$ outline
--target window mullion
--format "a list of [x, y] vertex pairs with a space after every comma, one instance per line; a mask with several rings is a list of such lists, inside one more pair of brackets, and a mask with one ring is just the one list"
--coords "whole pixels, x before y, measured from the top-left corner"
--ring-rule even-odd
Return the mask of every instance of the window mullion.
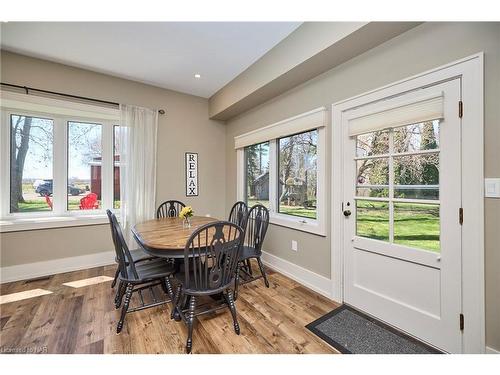
[[244, 149], [238, 149], [237, 152], [237, 200], [244, 201], [246, 202], [246, 182], [247, 184], [246, 177], [247, 173], [246, 172], [246, 160], [245, 153]]
[[325, 190], [326, 184], [326, 133], [326, 129], [321, 127], [318, 131], [317, 147], [316, 180], [316, 219], [320, 226], [320, 230], [323, 232], [325, 230], [326, 202], [326, 194]]
[[10, 114], [5, 111], [1, 111], [0, 121], [3, 123], [0, 129], [1, 150], [0, 175], [2, 176], [0, 188], [0, 217], [5, 217], [9, 214], [10, 198], [10, 143], [11, 131]]
[[53, 214], [58, 215], [66, 214], [67, 186], [67, 158], [68, 154], [67, 149], [67, 124], [64, 118], [54, 118], [53, 139], [54, 137], [53, 146], [53, 206]]
[[389, 192], [389, 242], [392, 243], [394, 242], [394, 204], [393, 200], [394, 196], [394, 156], [393, 158], [394, 150], [394, 131], [391, 129], [389, 132]]
[[114, 186], [113, 181], [113, 161], [114, 157], [113, 150], [113, 124], [108, 122], [102, 122], [102, 150], [101, 173], [101, 179], [102, 183], [101, 188], [101, 200], [102, 198], [101, 207], [102, 209], [113, 208], [113, 190]]
[[278, 187], [277, 189], [278, 179], [278, 172], [279, 174], [277, 163], [277, 142], [274, 138], [274, 140], [269, 141], [269, 203], [271, 212], [276, 213], [277, 211]]

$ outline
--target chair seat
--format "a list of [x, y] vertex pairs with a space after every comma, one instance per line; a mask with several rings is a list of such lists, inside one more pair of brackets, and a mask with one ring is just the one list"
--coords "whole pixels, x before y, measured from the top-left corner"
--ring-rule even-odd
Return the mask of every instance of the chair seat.
[[[135, 263], [135, 266], [138, 278], [130, 281], [138, 281], [143, 282], [148, 280], [162, 278], [170, 276], [174, 273], [175, 269], [174, 265], [166, 260], [164, 259], [159, 258], [148, 261], [144, 261]], [[133, 271], [129, 265], [128, 270], [129, 277], [133, 277]]]
[[239, 260], [242, 261], [251, 258], [256, 258], [261, 256], [261, 251], [256, 250], [254, 247], [243, 245], [240, 253]]
[[190, 285], [185, 285], [185, 273], [186, 272], [183, 271], [176, 273], [174, 277], [177, 281], [183, 285], [183, 293], [190, 295], [215, 295], [220, 293], [230, 285], [234, 284], [234, 279], [231, 280], [227, 285], [223, 285], [216, 289], [206, 290], [208, 288], [196, 288], [194, 284], [194, 275], [192, 272], [190, 275]]
[[[130, 253], [134, 262], [145, 259], [153, 259], [154, 257], [149, 255], [142, 250], [143, 249], [137, 248], [139, 249], [130, 250]], [[118, 260], [115, 256], [115, 262], [118, 263]]]

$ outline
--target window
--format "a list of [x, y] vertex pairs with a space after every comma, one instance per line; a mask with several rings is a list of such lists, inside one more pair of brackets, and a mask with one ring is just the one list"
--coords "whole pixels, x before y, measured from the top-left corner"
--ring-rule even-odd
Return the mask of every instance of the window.
[[102, 148], [102, 128], [101, 124], [76, 122], [70, 121], [68, 124], [68, 167], [67, 210], [78, 210], [82, 208], [81, 200], [83, 196], [95, 196], [96, 202], [90, 202], [90, 206], [85, 208], [100, 208], [102, 198], [101, 191]]
[[317, 189], [317, 146], [318, 130], [314, 130], [307, 132], [278, 139], [279, 148], [278, 150], [279, 166], [278, 195], [278, 212], [283, 214], [316, 219]]
[[10, 213], [46, 211], [52, 211], [52, 206], [46, 200], [50, 201], [52, 193], [53, 171], [53, 120], [16, 114], [10, 114], [10, 121], [10, 200]]
[[[250, 207], [258, 203], [262, 204], [270, 210], [270, 223], [325, 236], [325, 212], [324, 208], [325, 196], [325, 144], [324, 109], [319, 109], [234, 138], [238, 154], [238, 191], [239, 199], [245, 201]], [[265, 140], [260, 142], [254, 142], [260, 139]]]
[[108, 207], [119, 208], [119, 149], [115, 135], [119, 126], [115, 126], [118, 117], [118, 110], [70, 102], [3, 92], [1, 112], [1, 143], [0, 147], [1, 159], [0, 167], [2, 175], [11, 177], [2, 179], [0, 185], [2, 193], [0, 199], [0, 227], [1, 231], [20, 230], [33, 228], [56, 226], [65, 226], [65, 217], [72, 217], [67, 224], [72, 225], [99, 218], [105, 218], [103, 210]]
[[266, 142], [250, 146], [245, 148], [246, 172], [246, 201], [249, 206], [252, 206], [256, 204], [261, 204], [269, 208], [269, 142]]

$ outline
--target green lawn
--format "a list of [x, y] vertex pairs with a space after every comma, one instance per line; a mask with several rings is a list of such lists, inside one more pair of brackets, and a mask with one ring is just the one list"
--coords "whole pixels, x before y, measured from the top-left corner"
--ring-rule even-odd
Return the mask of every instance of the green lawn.
[[388, 203], [383, 202], [367, 201], [357, 200], [357, 226], [356, 231], [358, 236], [381, 240], [385, 241], [389, 241], [389, 214]]
[[[303, 217], [307, 218], [316, 219], [316, 209], [307, 209], [302, 206], [289, 206], [281, 204], [279, 212], [285, 214]], [[248, 199], [247, 202], [249, 208], [256, 204], [261, 204], [268, 208], [269, 208], [269, 201], [258, 200], [254, 199]]]
[[48, 211], [52, 210], [50, 208], [44, 200], [27, 200], [23, 203], [18, 203], [19, 212], [29, 212], [44, 211]]
[[[394, 212], [394, 243], [417, 248], [439, 252], [440, 246], [439, 238], [440, 230], [439, 209], [439, 205], [399, 203], [395, 203]], [[357, 200], [357, 235], [364, 237], [372, 238], [385, 241], [389, 241], [389, 214], [388, 203], [384, 202], [380, 202]]]
[[[40, 199], [32, 200], [26, 200], [25, 203], [18, 203], [19, 211], [17, 212], [33, 212], [46, 211], [50, 211], [50, 208], [46, 202], [44, 198]], [[79, 206], [81, 197], [75, 197], [79, 199], [71, 199], [68, 203], [68, 210], [79, 210]], [[120, 201], [114, 201], [114, 208], [119, 210], [120, 206]]]
[[279, 212], [283, 214], [287, 214], [292, 215], [309, 218], [314, 219], [316, 219], [316, 209], [307, 209], [303, 207], [297, 206], [292, 206], [280, 205]]
[[[29, 212], [46, 211], [50, 211], [50, 208], [44, 199], [36, 200], [27, 200], [23, 203], [18, 203], [19, 212]], [[79, 210], [79, 199], [77, 200], [70, 200], [68, 206], [69, 210]]]

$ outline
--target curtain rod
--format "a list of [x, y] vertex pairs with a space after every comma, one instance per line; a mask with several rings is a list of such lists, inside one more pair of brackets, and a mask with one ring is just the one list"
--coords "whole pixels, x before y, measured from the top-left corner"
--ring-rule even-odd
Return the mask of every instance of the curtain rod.
[[[62, 93], [51, 91], [24, 86], [0, 82], [1, 85], [25, 90], [26, 94], [28, 95], [30, 90], [33, 91], [49, 94], [68, 97], [76, 99], [91, 101], [105, 104], [119, 106], [119, 103], [108, 101], [80, 96]], [[162, 115], [165, 114], [165, 110], [161, 109], [157, 111]]]

